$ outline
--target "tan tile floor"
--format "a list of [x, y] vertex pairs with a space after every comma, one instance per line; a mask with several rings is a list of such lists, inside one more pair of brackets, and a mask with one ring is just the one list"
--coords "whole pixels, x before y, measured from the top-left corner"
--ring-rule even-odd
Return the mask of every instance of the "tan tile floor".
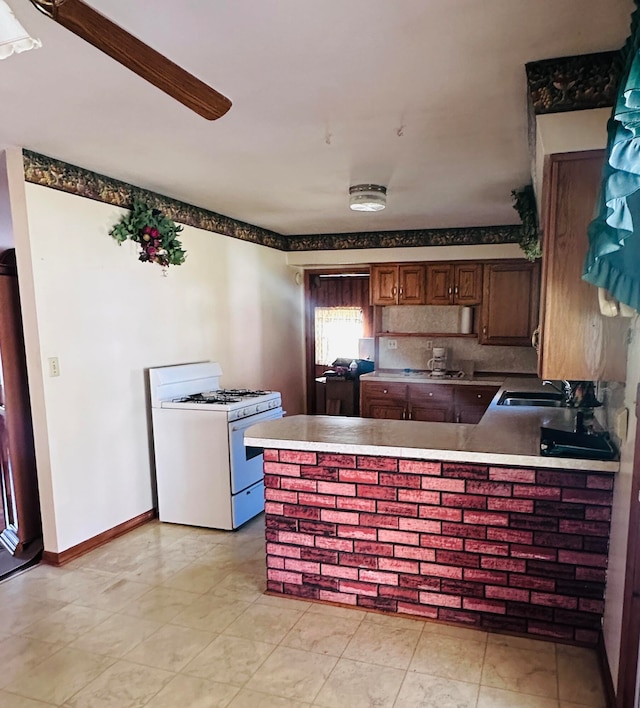
[[263, 521], [260, 517], [233, 534], [153, 522], [61, 568], [40, 565], [0, 584], [0, 707], [5, 708], [41, 708], [52, 705], [73, 708], [293, 708], [312, 705], [328, 708], [570, 708], [605, 706], [595, 654], [589, 650], [413, 620], [265, 595]]

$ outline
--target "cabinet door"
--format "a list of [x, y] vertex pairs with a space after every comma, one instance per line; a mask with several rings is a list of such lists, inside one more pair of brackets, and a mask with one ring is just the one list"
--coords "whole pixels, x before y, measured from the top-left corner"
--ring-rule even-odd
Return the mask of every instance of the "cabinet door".
[[407, 415], [406, 402], [395, 399], [376, 399], [367, 399], [366, 406], [362, 413], [362, 417], [380, 419], [405, 420]]
[[458, 423], [464, 423], [475, 424], [479, 422], [499, 388], [495, 386], [456, 386], [454, 395], [455, 407], [454, 421]]
[[403, 384], [366, 382], [362, 381], [361, 386], [361, 417], [401, 420], [407, 418], [407, 387]]
[[621, 318], [603, 317], [600, 313], [597, 300], [597, 289], [581, 279], [588, 243], [587, 228], [592, 216], [600, 182], [604, 151], [551, 155], [544, 177], [545, 199], [546, 206], [543, 253], [543, 281], [542, 320], [539, 359], [539, 376], [551, 379], [624, 381], [626, 377], [626, 338], [629, 322]]
[[482, 277], [483, 271], [482, 264], [478, 263], [472, 263], [468, 264], [461, 264], [455, 265], [454, 272], [454, 299], [457, 304], [464, 305], [473, 305], [480, 304], [482, 297]]
[[537, 325], [539, 290], [539, 271], [537, 263], [525, 261], [508, 261], [501, 263], [485, 264], [480, 333], [478, 343], [488, 345], [531, 346], [531, 337]]
[[398, 265], [373, 265], [371, 268], [370, 280], [371, 296], [371, 305], [393, 305], [398, 303]]
[[411, 265], [399, 265], [399, 277], [398, 304], [409, 304], [420, 305], [425, 303], [425, 266], [413, 264]]
[[435, 265], [428, 265], [426, 269], [426, 305], [448, 305], [452, 303], [453, 299], [453, 266], [449, 264], [439, 264]]
[[410, 384], [409, 389], [409, 397], [408, 418], [412, 420], [435, 422], [453, 422], [453, 387], [445, 384]]

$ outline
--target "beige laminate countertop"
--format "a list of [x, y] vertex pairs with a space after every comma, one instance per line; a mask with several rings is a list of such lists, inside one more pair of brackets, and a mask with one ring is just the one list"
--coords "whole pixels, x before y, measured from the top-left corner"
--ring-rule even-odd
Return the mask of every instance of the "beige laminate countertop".
[[[428, 375], [428, 372], [418, 371], [411, 370], [409, 374], [402, 373], [404, 372], [377, 370], [376, 371], [360, 376], [360, 382], [375, 382], [420, 383], [428, 383], [457, 385], [471, 385], [502, 386], [505, 381], [505, 376], [501, 376], [497, 374], [481, 374], [468, 378], [436, 378]], [[534, 377], [528, 377], [529, 382], [539, 383], [538, 379]]]
[[[496, 406], [502, 390], [523, 391], [542, 390], [541, 381], [530, 377], [512, 377], [495, 381], [482, 378], [469, 379], [467, 383], [502, 385], [478, 425], [387, 420], [352, 417], [298, 415], [257, 424], [248, 429], [245, 435], [245, 443], [260, 447], [446, 461], [615, 472], [619, 469], [619, 462], [541, 456], [539, 449], [540, 426], [572, 430], [576, 414], [575, 409]], [[398, 380], [415, 383], [416, 377], [398, 376]], [[457, 384], [466, 381], [455, 379], [442, 381]]]

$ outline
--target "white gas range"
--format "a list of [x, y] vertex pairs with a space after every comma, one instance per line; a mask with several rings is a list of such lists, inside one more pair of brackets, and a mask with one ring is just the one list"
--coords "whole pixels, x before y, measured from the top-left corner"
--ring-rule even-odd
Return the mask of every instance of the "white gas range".
[[262, 511], [264, 506], [263, 461], [262, 449], [244, 446], [244, 431], [256, 423], [282, 417], [281, 397], [278, 392], [241, 389], [220, 389], [218, 381], [223, 371], [217, 362], [205, 362], [149, 369], [149, 376], [159, 513], [160, 521], [222, 529], [235, 529]]

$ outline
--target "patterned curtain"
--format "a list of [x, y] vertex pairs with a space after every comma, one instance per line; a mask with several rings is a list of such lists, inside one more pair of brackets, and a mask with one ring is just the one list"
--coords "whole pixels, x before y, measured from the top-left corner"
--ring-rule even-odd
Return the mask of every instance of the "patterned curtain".
[[328, 366], [338, 358], [358, 359], [358, 340], [364, 336], [364, 318], [362, 308], [356, 307], [315, 307], [315, 332], [316, 364]]

